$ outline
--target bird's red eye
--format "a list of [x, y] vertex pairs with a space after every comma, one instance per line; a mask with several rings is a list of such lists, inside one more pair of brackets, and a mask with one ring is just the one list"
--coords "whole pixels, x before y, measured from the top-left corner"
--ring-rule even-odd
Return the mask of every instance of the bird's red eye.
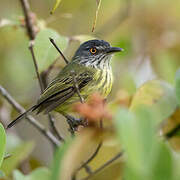
[[93, 55], [94, 54], [97, 52], [97, 49], [95, 48], [91, 48], [90, 51]]

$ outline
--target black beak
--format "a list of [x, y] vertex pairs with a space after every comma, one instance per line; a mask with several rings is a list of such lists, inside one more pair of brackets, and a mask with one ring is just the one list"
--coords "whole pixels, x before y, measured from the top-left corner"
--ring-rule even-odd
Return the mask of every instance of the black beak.
[[111, 47], [107, 48], [106, 52], [109, 54], [119, 52], [124, 51], [124, 49], [117, 47]]

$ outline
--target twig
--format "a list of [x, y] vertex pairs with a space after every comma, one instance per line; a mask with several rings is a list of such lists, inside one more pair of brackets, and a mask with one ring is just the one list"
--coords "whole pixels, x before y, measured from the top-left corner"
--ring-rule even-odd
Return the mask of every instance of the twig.
[[[40, 76], [38, 68], [37, 61], [35, 57], [33, 46], [34, 46], [33, 41], [30, 41], [30, 45], [29, 48], [32, 55], [32, 57], [34, 64], [35, 69], [37, 77], [38, 77], [39, 85], [41, 90], [41, 94], [42, 94], [44, 90], [47, 85], [45, 81], [43, 84], [42, 80], [41, 76]], [[59, 140], [64, 142], [64, 140], [59, 133], [55, 126], [55, 122], [54, 119], [50, 113], [48, 113], [48, 117], [50, 122], [51, 127], [53, 131], [54, 135], [56, 135]], [[46, 76], [45, 79], [47, 78]]]
[[26, 29], [30, 40], [34, 40], [35, 39], [35, 35], [36, 35], [32, 21], [30, 9], [29, 5], [28, 0], [20, 0], [22, 7], [25, 18], [26, 25]]
[[59, 133], [55, 125], [55, 120], [53, 116], [49, 113], [48, 112], [48, 117], [49, 117], [52, 130], [54, 132], [54, 136], [55, 134], [59, 140], [65, 142], [65, 141]]
[[49, 38], [51, 43], [52, 43], [57, 50], [60, 54], [64, 60], [67, 65], [69, 62], [66, 58], [62, 52], [56, 44], [54, 40], [55, 39]]
[[[76, 176], [77, 172], [81, 170], [83, 168], [85, 168], [86, 172], [87, 170], [87, 166], [97, 155], [99, 151], [102, 146], [102, 142], [100, 142], [97, 147], [95, 151], [88, 160], [81, 165], [74, 173], [74, 176]], [[103, 123], [101, 119], [100, 122], [100, 128], [103, 128]], [[88, 174], [90, 174], [93, 172], [89, 171], [90, 172], [92, 172]]]
[[86, 172], [89, 174], [93, 173], [92, 172], [91, 168], [87, 165], [84, 166]]
[[39, 83], [41, 91], [42, 94], [43, 92], [44, 88], [39, 72], [37, 62], [35, 56], [33, 46], [34, 48], [34, 41], [30, 41], [29, 49], [31, 53], [34, 65], [36, 73]]
[[[46, 130], [47, 129], [31, 116], [27, 116], [26, 119], [37, 129], [52, 143], [57, 146], [61, 145], [60, 144], [60, 142], [50, 131]], [[9, 93], [0, 85], [0, 92], [3, 97], [10, 103], [17, 112], [21, 113], [21, 114], [25, 112], [25, 109], [17, 103]]]
[[[44, 87], [42, 81], [42, 80], [39, 73], [38, 68], [37, 62], [35, 57], [33, 48], [34, 44], [34, 40], [36, 35], [32, 21], [30, 9], [29, 4], [27, 0], [20, 0], [24, 14], [25, 18], [26, 25], [26, 29], [30, 40], [30, 43], [29, 48], [32, 55], [32, 57], [36, 73], [39, 83], [41, 91], [41, 93], [43, 93]], [[60, 137], [61, 137], [58, 132], [59, 131], [55, 131], [55, 133], [59, 139]], [[50, 123], [53, 124], [53, 130], [56, 129], [54, 125], [54, 121]], [[52, 120], [51, 115], [48, 115], [50, 121]], [[60, 139], [61, 141], [62, 139], [62, 138]]]
[[76, 75], [75, 71], [72, 70], [71, 73], [73, 79], [73, 83], [77, 93], [79, 97], [81, 103], [84, 103], [84, 98], [81, 96], [79, 88], [76, 77]]
[[[41, 90], [41, 94], [43, 93], [45, 86], [46, 88], [46, 83], [43, 84], [42, 79], [39, 73], [37, 62], [37, 60], [36, 60], [33, 47], [34, 47], [34, 41], [30, 41], [30, 43], [29, 47], [32, 57], [36, 73], [36, 74], [38, 78], [39, 85]], [[50, 124], [52, 128], [54, 135], [56, 135], [59, 140], [64, 142], [64, 140], [59, 133], [55, 126], [55, 122], [54, 119], [50, 113], [48, 113], [48, 119], [49, 117]], [[45, 78], [47, 78], [46, 76]]]
[[[66, 117], [67, 121], [69, 125], [70, 129], [69, 129], [72, 136], [74, 136], [74, 127], [72, 125], [72, 118], [68, 115], [62, 112], [61, 114], [65, 117]], [[58, 51], [65, 62], [67, 65], [69, 62], [66, 58], [62, 52], [56, 44], [54, 40], [55, 39], [49, 38], [51, 43], [52, 43], [57, 50]], [[74, 85], [78, 94], [79, 98], [80, 96], [80, 101], [83, 102], [84, 102], [84, 99], [81, 97], [78, 85], [77, 86], [77, 81], [75, 76], [73, 73], [73, 79]]]
[[101, 141], [98, 145], [98, 146], [95, 151], [88, 160], [81, 165], [74, 173], [73, 177], [76, 177], [77, 172], [81, 170], [83, 168], [85, 168], [86, 172], [89, 172], [87, 173], [92, 174], [92, 172], [90, 168], [88, 167], [88, 163], [92, 161], [97, 155], [102, 145], [102, 143]]
[[90, 158], [77, 169], [77, 171], [81, 170], [83, 168], [90, 162], [94, 159], [94, 156], [95, 158], [98, 153], [102, 145], [102, 142], [100, 142], [97, 147], [95, 151]]
[[122, 156], [123, 152], [121, 152], [119, 153], [111, 159], [109, 160], [105, 163], [99, 168], [97, 169], [85, 178], [81, 180], [88, 180], [93, 176], [98, 173], [112, 163], [120, 157]]

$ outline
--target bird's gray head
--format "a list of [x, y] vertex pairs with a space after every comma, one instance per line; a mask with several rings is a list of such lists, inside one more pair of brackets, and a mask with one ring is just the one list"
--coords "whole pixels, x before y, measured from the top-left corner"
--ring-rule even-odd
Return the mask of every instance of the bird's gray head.
[[109, 62], [113, 53], [122, 51], [124, 49], [117, 47], [111, 47], [109, 43], [103, 40], [89, 40], [80, 45], [80, 46], [76, 52], [72, 60], [74, 62], [85, 65], [85, 66], [89, 66], [102, 69], [107, 66], [109, 66]]

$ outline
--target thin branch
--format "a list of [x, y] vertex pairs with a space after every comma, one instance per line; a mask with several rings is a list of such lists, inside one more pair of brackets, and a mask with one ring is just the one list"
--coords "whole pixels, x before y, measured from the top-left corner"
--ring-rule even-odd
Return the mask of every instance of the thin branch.
[[[87, 165], [96, 157], [99, 152], [99, 151], [102, 146], [102, 142], [100, 142], [97, 147], [95, 151], [87, 161], [85, 162], [75, 171], [74, 176], [76, 176], [77, 172], [81, 170], [82, 168], [86, 168], [84, 169], [87, 170]], [[100, 128], [103, 128], [103, 122], [104, 121], [100, 120]], [[90, 174], [93, 172], [89, 171], [92, 172], [88, 174]]]
[[84, 166], [86, 172], [89, 174], [93, 173], [92, 172], [91, 168], [87, 165]]
[[76, 77], [76, 73], [73, 71], [71, 71], [71, 74], [73, 79], [73, 83], [77, 93], [79, 97], [81, 103], [84, 103], [84, 98], [81, 96], [79, 88]]
[[[26, 26], [26, 28], [30, 41], [31, 39], [30, 43], [29, 48], [32, 55], [32, 57], [36, 73], [39, 83], [41, 91], [42, 94], [45, 87], [45, 84], [43, 84], [41, 77], [39, 73], [37, 62], [35, 57], [33, 48], [34, 44], [34, 40], [36, 36], [35, 29], [34, 31], [34, 26], [32, 21], [30, 8], [29, 5], [28, 0], [20, 0], [24, 14], [25, 18]], [[48, 117], [53, 130], [55, 135], [60, 139], [58, 140], [64, 141], [64, 140], [60, 135], [57, 130], [55, 126], [53, 118], [52, 119], [51, 114], [48, 114]]]
[[[42, 94], [44, 90], [47, 85], [46, 81], [45, 83], [45, 80], [43, 84], [42, 79], [39, 73], [37, 62], [37, 60], [36, 60], [33, 47], [34, 47], [33, 41], [30, 41], [30, 45], [29, 48], [32, 55], [32, 57], [34, 64], [35, 69], [37, 77], [38, 77], [39, 85], [41, 90], [41, 94]], [[53, 131], [54, 135], [56, 135], [59, 140], [64, 142], [64, 140], [59, 133], [55, 125], [55, 123], [54, 119], [50, 113], [48, 113], [48, 117], [50, 122], [51, 127]], [[43, 79], [47, 79], [47, 75], [46, 77]]]
[[55, 134], [59, 140], [65, 142], [65, 141], [59, 133], [55, 125], [55, 120], [53, 116], [49, 113], [48, 112], [48, 116], [50, 120], [52, 131], [54, 132], [54, 136]]
[[55, 39], [49, 38], [51, 43], [52, 43], [57, 50], [60, 54], [64, 60], [67, 65], [69, 62], [66, 58], [62, 52], [56, 44], [54, 40]]
[[20, 0], [22, 7], [25, 18], [26, 25], [26, 29], [30, 40], [34, 40], [35, 38], [36, 33], [35, 32], [31, 16], [31, 13], [29, 5], [28, 0]]
[[[30, 41], [30, 45], [29, 48], [32, 55], [32, 58], [33, 60], [36, 73], [36, 74], [38, 78], [39, 85], [41, 90], [41, 94], [43, 93], [44, 89], [46, 86], [47, 85], [45, 81], [43, 84], [42, 79], [39, 73], [37, 62], [36, 57], [35, 59], [34, 48], [33, 50], [34, 44], [33, 45], [34, 41]], [[64, 142], [64, 140], [59, 133], [55, 125], [55, 123], [54, 119], [50, 113], [48, 113], [48, 117], [50, 122], [51, 127], [53, 131], [54, 135], [56, 135], [59, 140]], [[47, 78], [46, 76], [45, 79]]]
[[98, 173], [112, 163], [123, 155], [123, 152], [121, 152], [119, 153], [111, 159], [109, 160], [105, 163], [99, 168], [97, 169], [88, 176], [85, 178], [81, 180], [88, 180], [93, 176]]
[[79, 171], [83, 168], [96, 157], [102, 145], [102, 142], [100, 142], [97, 147], [95, 151], [90, 158], [77, 169], [77, 171]]
[[[60, 142], [50, 131], [46, 130], [47, 129], [31, 116], [27, 116], [26, 119], [37, 129], [52, 143], [57, 146], [61, 145], [60, 144]], [[15, 110], [21, 114], [25, 112], [26, 110], [16, 102], [10, 94], [0, 85], [0, 94], [12, 105]]]
[[[80, 93], [79, 89], [75, 75], [75, 73], [73, 70], [72, 74], [74, 86], [76, 89], [76, 90], [82, 104], [84, 101], [84, 100]], [[69, 129], [72, 136], [74, 136], [74, 129], [75, 129], [73, 125], [72, 126], [72, 121], [73, 121], [71, 117], [68, 115], [64, 113], [61, 114], [65, 117], [66, 117], [67, 121], [69, 125], [70, 129]], [[54, 39], [50, 38], [49, 38], [51, 43], [52, 43], [57, 50], [60, 54], [61, 56], [64, 60], [67, 65], [69, 62], [64, 55], [55, 42]], [[51, 68], [50, 69], [51, 71]]]
[[36, 73], [40, 87], [41, 91], [42, 94], [44, 89], [44, 88], [41, 77], [40, 76], [38, 68], [37, 61], [35, 57], [34, 51], [33, 46], [34, 48], [34, 41], [30, 41], [29, 49], [31, 53], [34, 65]]

